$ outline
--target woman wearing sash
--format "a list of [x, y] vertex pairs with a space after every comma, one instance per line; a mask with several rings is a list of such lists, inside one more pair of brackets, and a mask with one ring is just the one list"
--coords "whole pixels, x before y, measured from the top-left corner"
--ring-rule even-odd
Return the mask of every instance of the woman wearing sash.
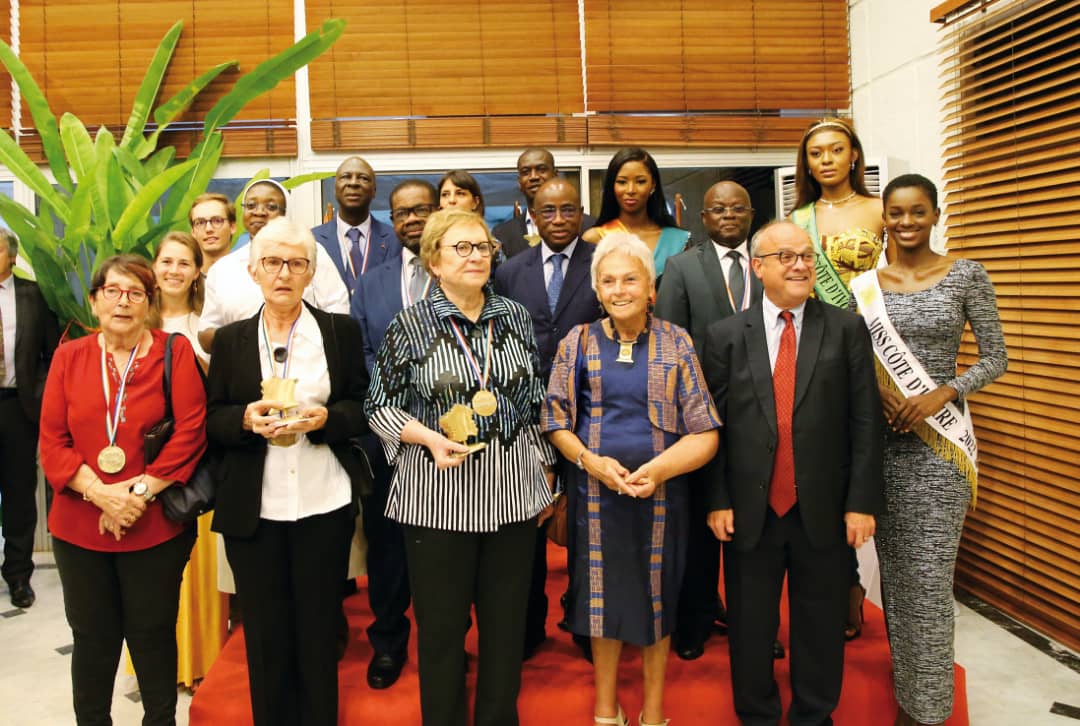
[[156, 496], [167, 487], [188, 480], [205, 448], [205, 394], [192, 347], [184, 337], [174, 341], [172, 405], [175, 422], [174, 431], [150, 466], [144, 463], [143, 435], [165, 415], [163, 375], [166, 332], [148, 329], [147, 318], [154, 289], [154, 276], [148, 261], [135, 255], [119, 255], [103, 260], [91, 280], [91, 303], [101, 331], [59, 346], [50, 367], [43, 399], [40, 430], [41, 466], [55, 493], [48, 519], [64, 596], [65, 612], [74, 637], [71, 672], [76, 722], [80, 724], [109, 724], [113, 689], [123, 641], [128, 643], [140, 689], [145, 725], [175, 724], [177, 669], [176, 624], [181, 576], [196, 538], [195, 528], [168, 520]]
[[645, 149], [632, 147], [619, 150], [610, 161], [603, 183], [601, 210], [595, 226], [581, 234], [582, 239], [595, 244], [612, 232], [629, 232], [645, 243], [653, 255], [657, 281], [662, 274], [667, 258], [684, 251], [690, 233], [680, 228], [668, 210], [658, 167], [654, 159]]
[[[881, 565], [883, 597], [893, 662], [898, 725], [939, 724], [950, 716], [953, 703], [953, 581], [956, 557], [965, 513], [972, 502], [976, 480], [975, 445], [965, 398], [1005, 373], [1007, 356], [992, 285], [981, 263], [936, 254], [930, 247], [931, 232], [939, 217], [936, 188], [927, 178], [909, 173], [892, 180], [883, 192], [885, 228], [897, 259], [887, 267], [861, 275], [853, 283], [853, 303], [866, 319], [875, 348], [881, 396], [888, 425], [885, 465], [887, 512], [879, 517], [875, 539]], [[960, 376], [955, 375], [962, 331], [969, 323], [979, 348], [979, 361]]]
[[420, 243], [420, 260], [436, 282], [427, 296], [397, 314], [389, 325], [374, 365], [365, 409], [394, 471], [385, 515], [403, 525], [409, 576], [417, 625], [422, 723], [426, 726], [464, 726], [466, 718], [464, 643], [470, 609], [475, 602], [480, 649], [475, 704], [475, 724], [517, 724], [526, 609], [537, 526], [551, 513], [555, 452], [538, 431], [538, 414], [544, 392], [531, 316], [522, 305], [492, 293], [489, 283], [492, 259], [499, 249], [481, 216], [458, 209], [443, 209], [428, 217]]
[[[848, 306], [851, 279], [864, 271], [874, 269], [884, 262], [883, 253], [885, 247], [882, 232], [881, 201], [869, 194], [864, 181], [865, 160], [861, 143], [849, 121], [837, 118], [825, 118], [810, 125], [803, 136], [796, 164], [796, 206], [790, 217], [791, 221], [806, 230], [817, 252], [815, 295], [818, 299], [840, 307]], [[862, 627], [862, 605], [866, 591], [860, 583], [856, 553], [852, 550], [852, 582], [849, 600], [849, 612], [845, 638], [851, 640], [860, 636]]]

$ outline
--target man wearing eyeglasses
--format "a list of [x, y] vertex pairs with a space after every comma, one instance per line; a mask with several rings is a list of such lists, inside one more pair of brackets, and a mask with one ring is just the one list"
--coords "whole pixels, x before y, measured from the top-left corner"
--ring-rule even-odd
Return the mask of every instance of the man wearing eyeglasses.
[[791, 640], [791, 723], [830, 723], [841, 692], [850, 569], [849, 546], [861, 546], [874, 533], [875, 515], [884, 509], [882, 461], [883, 417], [868, 329], [855, 314], [810, 298], [814, 286], [816, 253], [807, 232], [789, 222], [773, 222], [758, 232], [750, 243], [751, 268], [765, 289], [762, 299], [744, 311], [709, 326], [704, 346], [703, 369], [724, 427], [719, 452], [706, 468], [708, 525], [724, 546], [724, 565], [735, 712], [743, 723], [780, 723], [782, 710], [769, 650], [778, 627], [781, 589], [787, 574]]
[[[583, 216], [579, 192], [568, 180], [552, 177], [535, 190], [530, 213], [536, 224], [542, 243], [528, 249], [499, 266], [494, 275], [495, 292], [523, 304], [531, 314], [538, 347], [541, 378], [547, 382], [559, 341], [576, 326], [597, 320], [602, 313], [597, 296], [590, 285], [590, 269], [594, 246], [580, 240]], [[537, 535], [526, 623], [525, 658], [529, 658], [546, 638], [545, 627], [548, 605], [544, 589], [547, 572], [546, 545], [546, 527], [541, 527]], [[575, 635], [575, 640], [585, 652], [589, 653], [589, 639]], [[570, 555], [568, 564], [575, 560]]]
[[[721, 181], [709, 188], [704, 197], [701, 218], [709, 239], [668, 260], [658, 293], [655, 313], [657, 317], [677, 324], [689, 332], [700, 358], [708, 325], [730, 316], [759, 301], [762, 295], [760, 282], [751, 272], [747, 245], [754, 214], [749, 194], [745, 188], [732, 181]], [[726, 616], [718, 594], [720, 559], [720, 546], [705, 523], [706, 512], [703, 486], [701, 480], [703, 469], [690, 475], [694, 483], [690, 490], [690, 527], [686, 569], [680, 594], [673, 648], [680, 658], [692, 661], [704, 653], [704, 645], [713, 631], [726, 632]]]
[[337, 204], [337, 212], [334, 219], [311, 229], [317, 242], [326, 250], [351, 295], [360, 276], [394, 255], [400, 249], [393, 229], [370, 215], [370, 206], [376, 191], [376, 176], [370, 165], [362, 157], [352, 156], [342, 162], [335, 173], [335, 197]]
[[[366, 631], [374, 653], [367, 669], [367, 684], [374, 689], [385, 689], [396, 683], [406, 659], [411, 625], [405, 614], [411, 599], [402, 530], [399, 524], [384, 515], [393, 472], [376, 437], [366, 435], [362, 440], [373, 470], [373, 493], [362, 502], [363, 529], [368, 543], [367, 559], [369, 604], [376, 619]], [[389, 324], [401, 310], [426, 297], [433, 282], [420, 262], [419, 253], [420, 240], [428, 218], [437, 208], [437, 191], [430, 183], [415, 178], [399, 183], [390, 194], [391, 217], [396, 238], [393, 251], [379, 264], [372, 263], [355, 285], [351, 301], [351, 314], [361, 325], [366, 363], [370, 371]]]
[[201, 272], [204, 276], [214, 264], [229, 252], [236, 229], [236, 210], [231, 200], [222, 193], [204, 193], [196, 198], [189, 214], [192, 233], [203, 254], [203, 264]]

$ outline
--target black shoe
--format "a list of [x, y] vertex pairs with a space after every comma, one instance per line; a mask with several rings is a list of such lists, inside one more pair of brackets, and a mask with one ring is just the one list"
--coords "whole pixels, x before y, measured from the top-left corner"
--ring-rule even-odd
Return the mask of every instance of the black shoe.
[[36, 599], [35, 593], [28, 580], [12, 583], [9, 588], [11, 602], [14, 607], [24, 609], [30, 608], [34, 603]]
[[583, 656], [589, 663], [593, 662], [591, 646], [591, 639], [585, 636], [574, 634], [572, 637], [573, 642], [578, 646]]
[[523, 651], [522, 662], [526, 661], [532, 658], [536, 653], [538, 649], [546, 640], [546, 635], [542, 630], [538, 636], [528, 637], [526, 639]]
[[690, 638], [692, 639], [681, 640], [675, 644], [674, 650], [680, 659], [689, 661], [699, 659], [704, 653], [704, 639]]
[[772, 654], [774, 660], [784, 659], [786, 655], [786, 652], [783, 645], [777, 640], [773, 644]]
[[393, 685], [398, 679], [406, 659], [404, 655], [399, 658], [386, 654], [377, 654], [373, 657], [368, 667], [367, 674], [367, 681], [370, 688], [375, 689], [386, 689]]

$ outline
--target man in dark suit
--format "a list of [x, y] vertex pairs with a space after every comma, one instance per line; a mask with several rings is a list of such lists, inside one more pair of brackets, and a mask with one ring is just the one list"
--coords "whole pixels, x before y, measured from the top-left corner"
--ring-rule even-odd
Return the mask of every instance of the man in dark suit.
[[18, 608], [30, 608], [36, 599], [29, 581], [34, 568], [32, 558], [34, 535], [37, 519], [36, 495], [37, 445], [41, 398], [49, 365], [59, 337], [57, 324], [36, 283], [14, 277], [12, 272], [17, 256], [18, 240], [10, 231], [0, 228], [0, 457], [4, 462], [4, 469], [0, 476], [0, 502], [3, 508], [4, 559], [1, 573], [8, 586], [12, 605]]
[[[709, 188], [704, 197], [701, 218], [709, 239], [668, 260], [658, 293], [655, 311], [657, 317], [677, 324], [689, 332], [700, 358], [708, 325], [742, 310], [761, 300], [761, 283], [751, 272], [747, 244], [754, 213], [748, 191], [733, 181], [721, 181]], [[719, 595], [720, 546], [706, 524], [705, 475], [703, 469], [691, 474], [689, 540], [686, 569], [680, 594], [673, 648], [680, 659], [689, 660], [701, 657], [706, 641], [715, 627], [723, 633], [726, 629], [726, 619]]]
[[[367, 560], [369, 601], [375, 619], [366, 632], [374, 650], [367, 672], [367, 682], [372, 689], [389, 688], [398, 678], [407, 656], [410, 622], [405, 614], [411, 600], [403, 535], [399, 524], [384, 515], [393, 472], [376, 437], [364, 436], [363, 443], [374, 472], [373, 492], [363, 501], [363, 525], [368, 544]], [[351, 314], [361, 325], [365, 359], [370, 370], [390, 322], [403, 308], [424, 297], [432, 283], [418, 258], [420, 240], [428, 217], [437, 207], [437, 192], [431, 184], [422, 180], [407, 180], [395, 187], [390, 196], [391, 215], [397, 240], [396, 252], [380, 264], [369, 268], [354, 290], [351, 303]]]
[[[508, 260], [495, 271], [494, 279], [495, 291], [524, 305], [532, 316], [538, 347], [541, 377], [547, 381], [559, 342], [573, 327], [597, 320], [603, 313], [590, 283], [590, 269], [594, 246], [580, 240], [582, 213], [579, 193], [568, 180], [553, 178], [540, 186], [533, 197], [532, 215], [536, 221], [542, 243]], [[546, 545], [546, 528], [540, 527], [537, 534], [526, 623], [525, 658], [529, 658], [546, 638], [544, 626], [548, 608], [544, 587], [547, 574]], [[587, 646], [589, 640], [574, 638], [580, 645]]]
[[327, 250], [351, 297], [357, 280], [361, 275], [390, 258], [398, 251], [399, 247], [392, 228], [371, 216], [369, 210], [376, 191], [376, 177], [370, 165], [362, 158], [354, 156], [346, 159], [337, 169], [335, 179], [335, 193], [338, 209], [335, 219], [313, 228], [312, 232], [317, 242]]
[[[532, 212], [535, 194], [543, 184], [558, 175], [553, 156], [548, 149], [533, 147], [522, 152], [517, 161], [517, 170], [519, 187], [526, 200], [520, 214], [516, 212], [514, 216], [496, 226], [492, 231], [493, 236], [500, 241], [503, 254], [508, 258], [539, 244], [540, 234], [535, 217]], [[582, 215], [581, 231], [591, 228], [595, 223], [594, 218], [588, 215]]]
[[735, 712], [745, 724], [779, 724], [782, 714], [769, 648], [778, 628], [781, 587], [787, 573], [790, 616], [792, 701], [788, 717], [791, 724], [829, 724], [841, 691], [844, 649], [843, 633], [850, 577], [848, 546], [860, 546], [874, 534], [875, 515], [884, 509], [882, 462], [883, 419], [868, 331], [859, 316], [809, 298], [814, 284], [815, 249], [805, 231], [789, 222], [775, 222], [761, 229], [751, 242], [751, 264], [765, 291], [762, 301], [743, 312], [713, 324], [707, 331], [703, 368], [724, 426], [721, 445], [710, 469], [708, 524], [719, 540], [732, 542], [723, 548]]

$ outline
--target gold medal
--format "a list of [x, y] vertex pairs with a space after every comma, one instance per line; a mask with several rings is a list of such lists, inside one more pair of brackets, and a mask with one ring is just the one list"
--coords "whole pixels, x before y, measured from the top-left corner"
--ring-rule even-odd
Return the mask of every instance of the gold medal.
[[126, 456], [124, 451], [119, 447], [114, 445], [110, 445], [103, 448], [99, 453], [97, 459], [97, 463], [100, 470], [108, 474], [115, 474], [119, 472], [124, 468], [126, 461]]
[[495, 394], [490, 391], [485, 389], [481, 389], [472, 397], [472, 408], [478, 415], [486, 417], [494, 415], [498, 407], [498, 402]]

